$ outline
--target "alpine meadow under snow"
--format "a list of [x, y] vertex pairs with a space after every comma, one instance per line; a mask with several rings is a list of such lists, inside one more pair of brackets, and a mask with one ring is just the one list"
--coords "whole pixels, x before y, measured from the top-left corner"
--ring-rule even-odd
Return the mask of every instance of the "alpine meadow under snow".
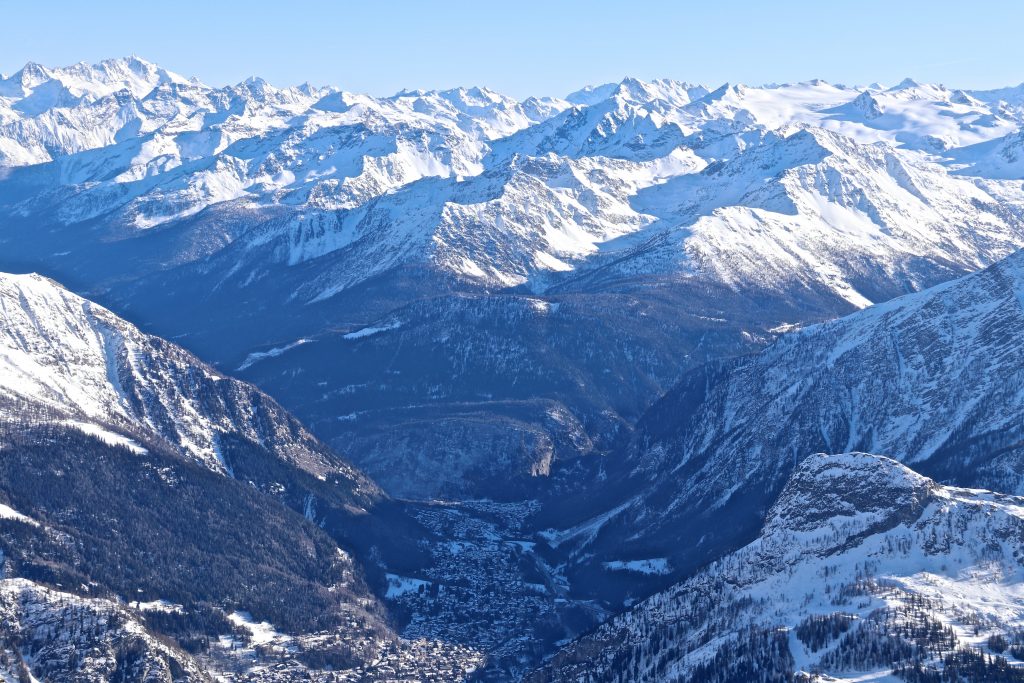
[[324, 86], [276, 87], [259, 78], [216, 88], [134, 57], [56, 68], [31, 63], [0, 80], [0, 679], [16, 681], [415, 681], [1024, 681], [1024, 254], [1024, 86], [964, 91], [907, 79], [895, 85], [848, 86], [820, 81], [759, 86], [626, 80], [520, 101], [478, 86], [373, 97]]

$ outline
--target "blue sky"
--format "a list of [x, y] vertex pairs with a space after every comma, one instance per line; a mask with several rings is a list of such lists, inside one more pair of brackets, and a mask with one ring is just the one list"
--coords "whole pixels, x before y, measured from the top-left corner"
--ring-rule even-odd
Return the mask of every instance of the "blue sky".
[[7, 27], [0, 45], [0, 71], [11, 73], [30, 60], [54, 66], [133, 53], [217, 86], [258, 74], [277, 86], [309, 82], [382, 95], [402, 89], [484, 85], [514, 96], [565, 94], [585, 84], [618, 80], [626, 74], [642, 78], [668, 77], [715, 86], [727, 81], [754, 84], [819, 78], [852, 85], [874, 81], [894, 83], [907, 76], [957, 87], [994, 87], [1024, 82], [1024, 3], [1019, 0], [952, 1], [876, 0], [650, 2], [642, 0], [471, 2], [461, 0], [352, 2], [309, 0], [231, 2], [223, 0], [161, 2], [94, 0], [87, 2], [0, 0], [0, 13]]

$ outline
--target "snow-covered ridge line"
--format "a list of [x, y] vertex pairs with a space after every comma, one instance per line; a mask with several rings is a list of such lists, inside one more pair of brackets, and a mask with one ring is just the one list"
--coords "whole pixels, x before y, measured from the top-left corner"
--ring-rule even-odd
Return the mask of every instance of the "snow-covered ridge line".
[[111, 445], [122, 446], [137, 454], [146, 454], [148, 443], [156, 443], [215, 471], [229, 474], [232, 468], [224, 460], [224, 440], [244, 439], [318, 478], [339, 477], [353, 480], [365, 494], [376, 495], [374, 486], [331, 453], [279, 406], [252, 386], [225, 377], [178, 347], [143, 333], [109, 311], [70, 292], [41, 275], [12, 275], [0, 273], [0, 418], [15, 424], [31, 420], [32, 414], [49, 415], [48, 421], [82, 432]]

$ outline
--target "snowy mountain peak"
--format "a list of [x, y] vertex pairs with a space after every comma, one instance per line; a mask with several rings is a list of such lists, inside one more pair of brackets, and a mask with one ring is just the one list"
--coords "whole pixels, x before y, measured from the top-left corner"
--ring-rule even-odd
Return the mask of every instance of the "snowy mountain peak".
[[653, 84], [649, 84], [635, 78], [629, 77], [625, 77], [619, 84], [612, 96], [636, 102], [646, 102], [658, 98], [660, 95], [659, 91]]
[[940, 84], [921, 83], [911, 78], [906, 78], [898, 84], [890, 88], [885, 92], [891, 95], [911, 100], [924, 100], [938, 102], [948, 102], [951, 95], [950, 91]]
[[627, 77], [620, 82], [617, 87], [609, 96], [641, 104], [659, 102], [670, 107], [683, 107], [693, 100], [702, 97], [708, 93], [708, 89], [699, 85], [694, 85], [670, 79], [658, 79], [647, 82], [631, 77]]
[[910, 89], [920, 87], [922, 84], [910, 77], [906, 77], [897, 84], [888, 89], [891, 91], [897, 91]]
[[607, 99], [620, 87], [620, 83], [608, 83], [599, 85], [589, 85], [566, 96], [565, 99], [572, 104], [582, 106], [588, 106]]
[[243, 87], [256, 90], [275, 89], [266, 80], [258, 76], [252, 75], [242, 80], [238, 85], [238, 87]]
[[880, 116], [884, 113], [878, 100], [873, 96], [869, 90], [865, 90], [853, 100], [852, 105], [867, 119], [874, 119]]
[[[514, 100], [482, 88], [406, 92], [382, 98], [330, 90], [276, 89], [260, 80], [221, 89], [168, 81], [140, 100], [122, 81], [150, 84], [159, 78], [146, 63], [109, 64], [105, 95], [76, 97], [56, 75], [32, 94], [0, 99], [0, 221], [26, 236], [3, 244], [11, 263], [38, 263], [49, 272], [98, 272], [89, 288], [122, 298], [169, 337], [189, 331], [188, 343], [237, 369], [251, 356], [283, 348], [282, 366], [323, 346], [292, 343], [329, 334], [327, 320], [349, 320], [355, 331], [424, 296], [446, 296], [453, 291], [486, 298], [520, 286], [539, 296], [567, 292], [595, 307], [598, 298], [656, 286], [669, 297], [651, 326], [673, 330], [633, 388], [644, 401], [707, 354], [741, 353], [766, 342], [787, 324], [815, 322], [977, 269], [1024, 245], [1024, 196], [1010, 179], [1021, 177], [1018, 113], [989, 106], [873, 90], [869, 94], [816, 82], [761, 87], [725, 85], [714, 93], [678, 81], [629, 79], [584, 89], [565, 100]], [[321, 391], [305, 385], [315, 374], [288, 366], [265, 380], [316, 396], [319, 425], [362, 409], [358, 400], [375, 385], [360, 378]], [[249, 312], [269, 309], [288, 325], [260, 327]], [[375, 335], [365, 346], [415, 331]], [[361, 387], [342, 400], [334, 390], [350, 385]], [[813, 450], [839, 450], [848, 444], [838, 440]], [[596, 390], [588, 383], [571, 390], [580, 397]], [[357, 293], [372, 282], [372, 305]], [[248, 329], [244, 337], [229, 332], [236, 321]], [[694, 316], [680, 319], [673, 311], [682, 305]], [[273, 362], [245, 366], [250, 376]], [[715, 304], [694, 301], [718, 291]], [[716, 341], [694, 347], [707, 331]], [[211, 297], [184, 294], [192, 285]]]
[[21, 69], [11, 76], [11, 80], [15, 81], [28, 91], [40, 85], [53, 77], [52, 72], [44, 66], [34, 62], [28, 62]]
[[471, 87], [462, 87], [441, 91], [438, 93], [442, 98], [447, 99], [463, 106], [489, 106], [507, 101], [507, 98], [485, 87], [473, 86]]
[[92, 65], [83, 62], [69, 66], [51, 69], [31, 62], [0, 84], [0, 97], [26, 97], [44, 86], [52, 84], [63, 88], [76, 97], [88, 96], [99, 98], [121, 90], [127, 90], [138, 99], [144, 97], [158, 85], [166, 83], [188, 83], [188, 79], [135, 56], [107, 59]]
[[730, 95], [739, 95], [739, 86], [728, 83], [726, 83], [708, 92], [705, 96], [701, 98], [701, 101], [710, 102], [723, 99]]

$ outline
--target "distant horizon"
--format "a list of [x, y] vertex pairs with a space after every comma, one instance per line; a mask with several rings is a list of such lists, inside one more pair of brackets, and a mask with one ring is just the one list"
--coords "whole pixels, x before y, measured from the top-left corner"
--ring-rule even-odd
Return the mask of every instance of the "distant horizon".
[[22, 30], [10, 31], [0, 52], [0, 72], [10, 75], [30, 61], [54, 67], [134, 55], [215, 87], [235, 84], [255, 75], [280, 88], [307, 83], [384, 97], [406, 89], [433, 90], [479, 86], [522, 100], [531, 96], [564, 96], [587, 85], [614, 83], [629, 75], [647, 81], [666, 78], [716, 87], [726, 82], [759, 85], [821, 80], [850, 87], [876, 82], [894, 84], [908, 77], [954, 89], [990, 90], [1024, 83], [1024, 42], [1016, 35], [1024, 21], [1024, 4], [1008, 0], [989, 2], [983, 12], [966, 12], [953, 0], [890, 2], [863, 0], [853, 5], [793, 0], [776, 7], [748, 1], [723, 5], [638, 1], [627, 9], [609, 1], [547, 3], [531, 0], [516, 3], [515, 11], [458, 0], [437, 4], [390, 0], [370, 6], [314, 0], [296, 0], [285, 7], [269, 2], [251, 2], [241, 11], [227, 4], [184, 0], [172, 10], [118, 0], [82, 5], [61, 0], [43, 5], [15, 4], [5, 7], [5, 21]]
[[[650, 83], [661, 81], [670, 81], [696, 87], [702, 87], [712, 92], [728, 86], [736, 86], [765, 89], [799, 85], [809, 85], [819, 81], [837, 88], [860, 90], [873, 88], [886, 89], [896, 88], [906, 81], [912, 81], [920, 85], [931, 85], [943, 87], [949, 90], [988, 91], [1024, 87], [1024, 80], [987, 87], [978, 87], [970, 85], [954, 85], [917, 78], [909, 74], [894, 82], [844, 83], [820, 77], [815, 77], [796, 81], [781, 81], [760, 83], [735, 81], [727, 81], [719, 83], [702, 82], [673, 76], [657, 76], [650, 78], [641, 78], [631, 74], [626, 74], [616, 79], [582, 84], [563, 93], [542, 93], [514, 98], [521, 101], [530, 97], [545, 97], [564, 98], [585, 90], [617, 85], [629, 79]], [[11, 71], [0, 70], [0, 81], [9, 78], [31, 63], [52, 70], [66, 69], [81, 64], [95, 67], [106, 61], [136, 59], [156, 66], [183, 78], [196, 81], [212, 88], [225, 88], [239, 85], [251, 79], [260, 79], [277, 89], [285, 89], [307, 85], [317, 89], [332, 88], [353, 93], [387, 98], [406, 92], [424, 92], [479, 88], [510, 97], [510, 94], [485, 84], [473, 83], [458, 84], [442, 88], [429, 88], [410, 86], [387, 93], [373, 93], [349, 89], [340, 84], [305, 81], [282, 83], [272, 81], [257, 73], [250, 74], [236, 81], [228, 82], [211, 82], [200, 74], [187, 73], [141, 54], [112, 55], [96, 60], [79, 60], [75, 62], [56, 64], [30, 59]]]

